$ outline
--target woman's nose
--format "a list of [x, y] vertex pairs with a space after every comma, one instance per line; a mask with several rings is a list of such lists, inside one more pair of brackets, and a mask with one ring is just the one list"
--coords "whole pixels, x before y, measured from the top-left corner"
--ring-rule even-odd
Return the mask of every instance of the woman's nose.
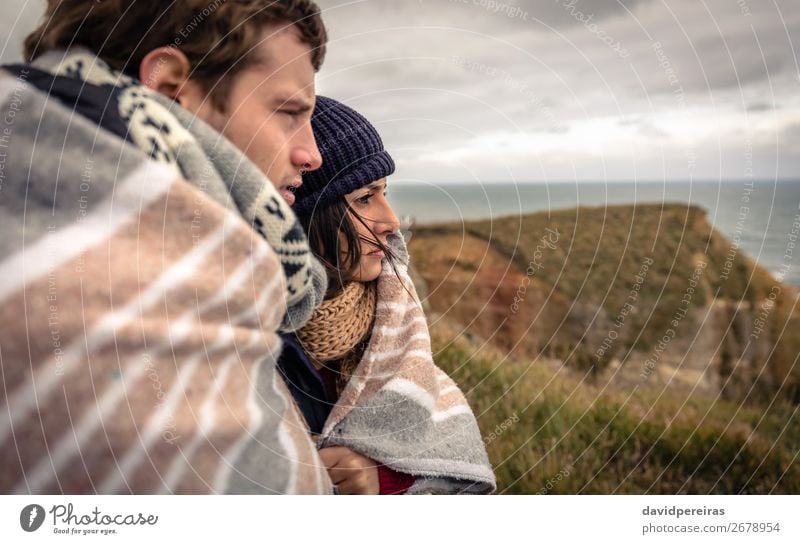
[[389, 234], [399, 231], [400, 227], [400, 222], [390, 205], [387, 202], [381, 218], [380, 225], [382, 233]]

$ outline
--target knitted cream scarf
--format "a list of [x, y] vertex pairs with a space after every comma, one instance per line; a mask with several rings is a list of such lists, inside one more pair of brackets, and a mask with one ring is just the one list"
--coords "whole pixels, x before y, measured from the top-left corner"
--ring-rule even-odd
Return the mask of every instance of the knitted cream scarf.
[[376, 282], [367, 283], [352, 281], [345, 285], [344, 290], [335, 297], [324, 301], [314, 312], [308, 323], [295, 334], [306, 352], [312, 359], [321, 363], [340, 359], [348, 353], [369, 334], [375, 317], [376, 307]]

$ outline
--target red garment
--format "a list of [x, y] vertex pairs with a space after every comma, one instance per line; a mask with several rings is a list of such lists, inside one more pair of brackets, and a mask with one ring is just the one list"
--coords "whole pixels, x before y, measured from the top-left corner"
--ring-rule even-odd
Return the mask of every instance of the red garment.
[[[387, 466], [380, 464], [377, 466], [379, 482], [379, 495], [387, 495], [404, 494], [416, 480], [415, 476], [395, 471]], [[336, 384], [337, 372], [324, 366], [318, 369], [323, 382], [329, 399], [336, 399]]]
[[378, 474], [380, 485], [379, 495], [388, 495], [405, 494], [406, 492], [416, 480], [415, 476], [395, 471], [384, 465], [378, 465]]

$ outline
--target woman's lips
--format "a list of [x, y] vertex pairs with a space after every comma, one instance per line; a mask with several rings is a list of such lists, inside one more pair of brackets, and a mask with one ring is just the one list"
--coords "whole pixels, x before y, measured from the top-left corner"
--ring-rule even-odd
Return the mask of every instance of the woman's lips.
[[385, 257], [385, 254], [383, 250], [377, 250], [366, 254], [370, 256], [378, 258], [382, 258], [381, 259]]

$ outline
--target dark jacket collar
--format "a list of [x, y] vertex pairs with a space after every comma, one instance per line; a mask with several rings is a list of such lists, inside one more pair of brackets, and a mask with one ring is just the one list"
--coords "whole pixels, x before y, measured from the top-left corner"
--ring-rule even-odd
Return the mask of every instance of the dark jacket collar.
[[280, 333], [283, 344], [283, 348], [277, 364], [279, 373], [281, 374], [308, 424], [312, 434], [320, 434], [334, 404], [328, 397], [322, 377], [302, 348], [298, 340], [294, 334]]

